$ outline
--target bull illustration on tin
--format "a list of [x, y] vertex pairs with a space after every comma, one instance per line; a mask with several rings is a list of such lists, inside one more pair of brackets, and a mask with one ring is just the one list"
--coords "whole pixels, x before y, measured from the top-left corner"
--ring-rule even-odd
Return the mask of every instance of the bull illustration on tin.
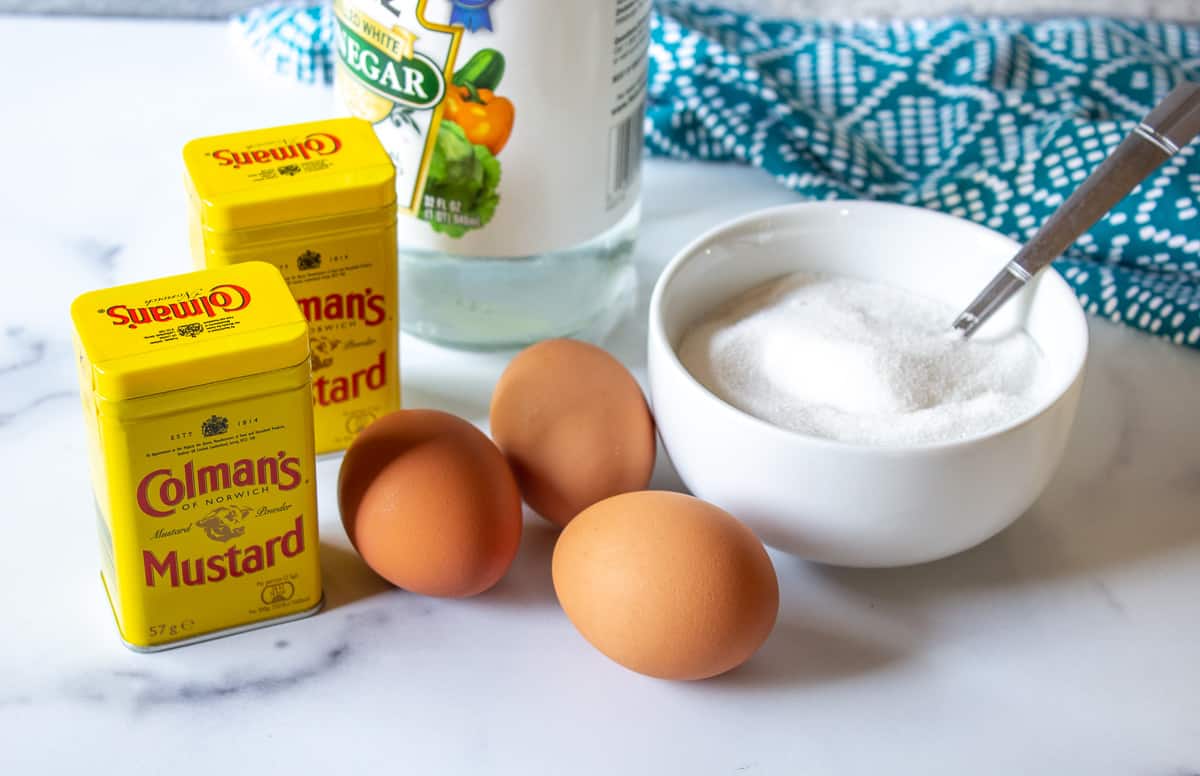
[[196, 521], [195, 525], [203, 528], [208, 538], [220, 542], [226, 542], [243, 535], [245, 531], [243, 522], [253, 512], [249, 508], [234, 506], [221, 506], [214, 509], [204, 517]]
[[333, 353], [340, 344], [340, 340], [327, 337], [316, 336], [310, 338], [310, 343], [312, 367], [313, 372], [327, 368], [333, 364]]

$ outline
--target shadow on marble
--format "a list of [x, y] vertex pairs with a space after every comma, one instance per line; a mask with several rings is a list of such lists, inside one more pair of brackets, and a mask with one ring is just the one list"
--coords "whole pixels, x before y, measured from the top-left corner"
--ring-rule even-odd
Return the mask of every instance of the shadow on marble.
[[[489, 604], [510, 605], [520, 607], [546, 605], [558, 606], [553, 587], [551, 566], [554, 546], [561, 531], [539, 516], [526, 506], [521, 546], [510, 570], [493, 589], [480, 595], [479, 599]], [[660, 440], [654, 473], [648, 486], [651, 489], [687, 492], [663, 450]]]
[[1138, 494], [1147, 498], [1146, 508], [1121, 514], [1115, 508], [1098, 507], [1085, 522], [1036, 506], [1009, 529], [980, 546], [955, 556], [915, 567], [895, 569], [851, 569], [824, 567], [821, 573], [844, 588], [905, 607], [921, 604], [922, 600], [1001, 588], [1017, 588], [1051, 583], [1066, 578], [1093, 578], [1094, 588], [1112, 608], [1122, 612], [1124, 608], [1099, 577], [1119, 571], [1121, 567], [1150, 562], [1160, 554], [1193, 551], [1200, 542], [1200, 525], [1195, 520], [1200, 487], [1196, 487], [1193, 504], [1154, 505], [1152, 492]]
[[912, 646], [888, 642], [875, 636], [811, 619], [781, 619], [765, 644], [747, 663], [728, 673], [696, 684], [701, 691], [773, 691], [800, 685], [824, 684], [852, 678], [883, 669], [912, 655]]
[[689, 493], [670, 460], [668, 455], [662, 443], [661, 438], [656, 435], [656, 453], [655, 466], [649, 483], [647, 487], [652, 490], [663, 490]]
[[[551, 575], [552, 554], [559, 530], [526, 509], [520, 548], [510, 569], [495, 587], [469, 599], [486, 605], [519, 608], [557, 606]], [[325, 612], [385, 593], [399, 590], [370, 569], [353, 549], [340, 543], [321, 541], [321, 564], [325, 590]], [[422, 600], [437, 600], [416, 596]], [[403, 591], [408, 597], [414, 594]]]
[[320, 550], [320, 558], [325, 594], [325, 612], [395, 589], [391, 584], [371, 570], [352, 548], [322, 540]]
[[478, 596], [477, 600], [488, 606], [510, 607], [524, 609], [540, 607], [558, 607], [553, 585], [551, 569], [553, 550], [560, 531], [541, 518], [527, 511], [519, 550], [510, 569], [496, 586]]

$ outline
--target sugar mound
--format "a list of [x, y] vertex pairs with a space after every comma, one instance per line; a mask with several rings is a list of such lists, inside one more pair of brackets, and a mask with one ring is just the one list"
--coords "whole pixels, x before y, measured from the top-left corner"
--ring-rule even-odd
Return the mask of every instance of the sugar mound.
[[752, 289], [714, 313], [684, 335], [679, 358], [695, 378], [723, 400], [756, 417], [783, 428], [845, 442], [872, 445], [926, 444], [966, 438], [996, 429], [1033, 410], [1040, 394], [1042, 354], [1024, 331], [989, 340], [964, 340], [949, 329], [956, 309], [890, 286], [837, 276], [793, 274]]

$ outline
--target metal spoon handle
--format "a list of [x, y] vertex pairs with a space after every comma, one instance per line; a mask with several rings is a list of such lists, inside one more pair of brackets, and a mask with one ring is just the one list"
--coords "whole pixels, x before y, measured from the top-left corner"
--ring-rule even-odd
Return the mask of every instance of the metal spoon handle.
[[1037, 273], [1047, 266], [1157, 168], [1200, 133], [1200, 84], [1184, 82], [1168, 94], [1046, 221], [1034, 235], [954, 321], [953, 327], [967, 338]]

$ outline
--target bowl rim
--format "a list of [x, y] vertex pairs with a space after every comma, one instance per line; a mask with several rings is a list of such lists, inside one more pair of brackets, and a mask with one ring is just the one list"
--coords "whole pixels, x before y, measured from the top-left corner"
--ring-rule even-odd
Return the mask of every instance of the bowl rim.
[[[648, 338], [657, 340], [671, 367], [682, 375], [687, 383], [715, 405], [764, 431], [816, 446], [844, 452], [881, 454], [885, 455], [944, 452], [969, 447], [986, 440], [1013, 432], [1034, 422], [1058, 405], [1080, 380], [1085, 370], [1090, 344], [1087, 316], [1080, 305], [1075, 304], [1073, 318], [1082, 341], [1076, 363], [1069, 365], [1068, 378], [1036, 406], [1002, 426], [961, 438], [936, 442], [872, 444], [842, 441], [781, 427], [753, 415], [727, 402], [698, 380], [681, 361], [676, 347], [666, 335], [662, 307], [667, 288], [683, 266], [699, 254], [705, 245], [750, 223], [790, 215], [796, 212], [852, 208], [862, 211], [900, 211], [913, 217], [950, 222], [984, 232], [1012, 244], [1014, 255], [1021, 244], [1006, 235], [974, 221], [938, 211], [903, 204], [868, 200], [848, 199], [794, 202], [753, 211], [714, 226], [690, 241], [671, 258], [657, 278], [651, 295], [648, 317]], [[1055, 270], [1040, 277], [1039, 283], [1048, 282], [1075, 300], [1075, 295], [1067, 281]], [[655, 380], [650, 379], [651, 404], [653, 409]], [[653, 367], [649, 354], [655, 351], [652, 341], [648, 350], [648, 366]]]

